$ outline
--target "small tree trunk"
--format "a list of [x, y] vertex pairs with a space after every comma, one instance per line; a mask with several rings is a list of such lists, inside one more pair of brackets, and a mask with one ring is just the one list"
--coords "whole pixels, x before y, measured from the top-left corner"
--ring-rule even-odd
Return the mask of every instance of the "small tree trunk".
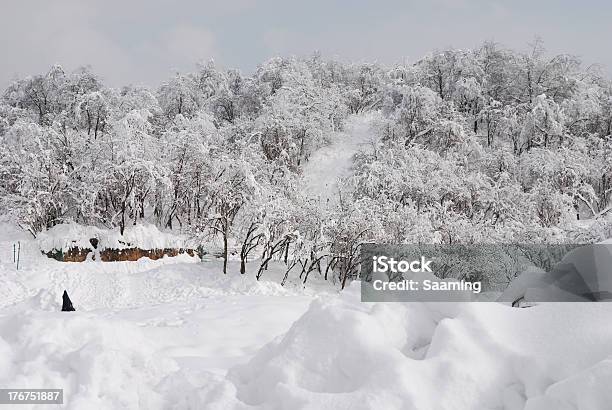
[[342, 282], [341, 287], [342, 291], [345, 287], [348, 276], [348, 272], [346, 270], [343, 274]]
[[125, 203], [126, 202], [122, 203], [121, 221], [120, 224], [120, 233], [123, 237], [125, 226], [125, 214], [126, 208]]
[[224, 247], [223, 252], [223, 274], [227, 274], [228, 253], [228, 234], [226, 230], [225, 230], [223, 234]]

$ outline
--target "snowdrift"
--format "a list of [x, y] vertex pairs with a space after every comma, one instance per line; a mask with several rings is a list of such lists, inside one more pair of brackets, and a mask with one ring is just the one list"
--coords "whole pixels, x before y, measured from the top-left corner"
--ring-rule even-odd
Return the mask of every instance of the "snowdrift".
[[236, 386], [239, 400], [261, 408], [326, 409], [532, 409], [606, 409], [612, 401], [612, 394], [607, 386], [612, 382], [612, 328], [607, 324], [612, 311], [611, 304], [547, 304], [528, 309], [514, 309], [498, 304], [392, 303], [362, 304], [358, 302], [358, 288], [354, 285], [349, 293], [340, 298], [314, 301], [308, 311], [294, 325], [285, 336], [262, 349], [249, 363], [232, 369], [228, 377]]
[[[282, 288], [277, 281], [284, 271], [273, 265], [259, 283], [250, 275], [239, 275], [237, 264], [230, 264], [230, 274], [222, 275], [220, 262], [197, 263], [199, 259], [187, 256], [131, 262], [64, 264], [41, 256], [38, 244], [14, 233], [0, 241], [0, 385], [18, 388], [35, 386], [64, 387], [67, 409], [210, 409], [271, 410], [294, 409], [477, 410], [608, 409], [612, 399], [612, 325], [612, 303], [549, 303], [522, 310], [496, 303], [362, 303], [357, 281], [338, 295], [328, 283], [325, 292], [293, 282]], [[12, 262], [12, 244], [22, 240], [23, 264], [18, 271]], [[77, 312], [59, 312], [62, 290], [68, 290]]]
[[547, 304], [528, 309], [514, 309], [498, 304], [410, 303], [360, 303], [357, 285], [352, 287], [342, 297], [317, 298], [287, 332], [262, 348], [246, 363], [235, 366], [225, 375], [211, 372], [201, 365], [181, 368], [157, 339], [144, 337], [138, 326], [117, 318], [104, 318], [92, 313], [27, 312], [0, 318], [0, 383], [18, 387], [37, 385], [65, 386], [69, 409], [143, 408], [202, 409], [403, 409], [496, 409], [513, 410], [570, 409], [599, 410], [609, 408], [612, 396], [608, 387], [612, 379], [612, 329], [607, 325], [612, 309], [609, 304]]
[[163, 396], [153, 389], [164, 376], [176, 370], [176, 364], [157, 353], [155, 345], [144, 337], [135, 325], [116, 320], [104, 320], [96, 316], [75, 312], [68, 314], [60, 312], [29, 312], [0, 319], [0, 385], [15, 388], [31, 388], [35, 386], [57, 386], [64, 389], [66, 409], [111, 409], [162, 408]]

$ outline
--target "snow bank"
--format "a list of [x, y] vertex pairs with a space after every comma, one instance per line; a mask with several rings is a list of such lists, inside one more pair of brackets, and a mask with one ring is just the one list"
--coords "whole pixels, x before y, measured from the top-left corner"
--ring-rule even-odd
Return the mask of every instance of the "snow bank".
[[[150, 341], [144, 338], [135, 326], [123, 321], [101, 319], [96, 316], [79, 313], [45, 312], [29, 312], [0, 319], [0, 385], [15, 388], [63, 388], [68, 409], [91, 409], [162, 408], [163, 396], [154, 390], [164, 376], [176, 370], [176, 365], [173, 361], [160, 356]], [[29, 406], [19, 406], [25, 409]]]
[[[0, 321], [0, 384], [21, 387], [33, 385], [66, 388], [67, 408], [284, 409], [505, 409], [606, 409], [612, 398], [608, 387], [612, 380], [612, 304], [544, 304], [528, 309], [515, 309], [496, 303], [360, 303], [359, 283], [354, 283], [340, 295], [315, 298], [306, 312], [285, 333], [281, 334], [303, 309], [292, 297], [271, 297], [291, 292], [238, 275], [213, 274], [203, 264], [170, 264], [136, 272], [121, 271], [125, 265], [139, 269], [156, 264], [152, 263], [84, 263], [84, 267], [107, 269], [105, 276], [96, 271], [86, 278], [72, 265], [49, 263], [57, 269], [52, 276], [59, 286], [65, 283], [78, 311], [69, 313], [39, 311], [59, 308], [58, 291], [43, 291], [20, 305], [4, 309]], [[211, 368], [228, 368], [218, 360], [234, 365], [228, 373], [211, 373]], [[276, 334], [281, 335], [263, 347], [256, 349]]]
[[[198, 259], [185, 256], [154, 261], [67, 264], [41, 257], [36, 243], [22, 239], [23, 264], [18, 271], [12, 262], [12, 245], [19, 236], [15, 231], [0, 246], [0, 385], [18, 388], [37, 386], [64, 388], [68, 409], [275, 409], [392, 409], [600, 410], [610, 408], [612, 375], [612, 303], [549, 303], [522, 310], [495, 303], [361, 303], [359, 283], [355, 281], [337, 297], [331, 287], [305, 310], [313, 294], [298, 281], [281, 288], [282, 267], [273, 264], [259, 283], [251, 274], [239, 275], [237, 263], [231, 262], [229, 275], [221, 275], [221, 262], [195, 263]], [[62, 290], [67, 289], [78, 312], [59, 313]]]
[[245, 403], [263, 408], [338, 409], [471, 409], [490, 408], [514, 410], [523, 409], [604, 409], [612, 398], [607, 386], [612, 380], [612, 329], [608, 324], [612, 306], [607, 304], [547, 304], [528, 309], [514, 309], [498, 304], [408, 303], [404, 304], [358, 303], [358, 290], [354, 289], [342, 298], [317, 299], [285, 336], [266, 346], [247, 364], [232, 368], [228, 377], [236, 386], [238, 398]]

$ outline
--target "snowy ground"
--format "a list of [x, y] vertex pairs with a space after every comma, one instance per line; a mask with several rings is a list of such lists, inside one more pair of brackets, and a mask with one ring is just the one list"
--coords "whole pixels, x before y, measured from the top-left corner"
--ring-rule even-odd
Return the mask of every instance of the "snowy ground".
[[[65, 388], [65, 408], [76, 409], [435, 409], [609, 409], [612, 398], [608, 385], [612, 382], [612, 304], [549, 304], [527, 309], [514, 309], [497, 304], [360, 303], [358, 283], [339, 294], [334, 287], [316, 280], [306, 289], [295, 281], [285, 288], [278, 285], [279, 270], [271, 269], [260, 283], [236, 273], [223, 276], [216, 262], [202, 263], [186, 256], [155, 261], [62, 263], [42, 257], [28, 235], [5, 223], [0, 228], [0, 386], [15, 388]], [[67, 289], [78, 311], [60, 313], [61, 292]], [[13, 244], [19, 240], [23, 244], [19, 272], [12, 261]]]
[[[257, 282], [250, 276], [220, 274], [220, 263], [200, 263], [199, 259], [184, 256], [153, 261], [144, 258], [137, 262], [113, 262], [61, 263], [42, 256], [36, 243], [10, 224], [2, 224], [0, 246], [0, 386], [31, 388], [35, 386], [64, 387], [69, 408], [153, 408], [170, 407], [170, 403], [160, 399], [168, 393], [156, 390], [165, 376], [182, 377], [193, 370], [201, 377], [225, 374], [229, 368], [247, 360], [267, 342], [286, 331], [307, 308], [317, 288], [305, 289], [295, 281], [282, 288], [278, 283], [279, 269], [266, 272], [270, 279]], [[64, 289], [68, 291], [78, 312], [61, 314], [61, 295]], [[19, 241], [21, 245], [20, 269], [13, 262], [13, 246]], [[238, 265], [229, 265], [237, 273]]]

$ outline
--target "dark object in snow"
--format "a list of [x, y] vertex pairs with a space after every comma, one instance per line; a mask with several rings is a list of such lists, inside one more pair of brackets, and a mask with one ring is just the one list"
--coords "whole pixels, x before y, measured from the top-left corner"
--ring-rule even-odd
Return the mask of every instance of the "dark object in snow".
[[75, 311], [75, 310], [69, 297], [65, 289], [62, 296], [63, 302], [62, 311]]

